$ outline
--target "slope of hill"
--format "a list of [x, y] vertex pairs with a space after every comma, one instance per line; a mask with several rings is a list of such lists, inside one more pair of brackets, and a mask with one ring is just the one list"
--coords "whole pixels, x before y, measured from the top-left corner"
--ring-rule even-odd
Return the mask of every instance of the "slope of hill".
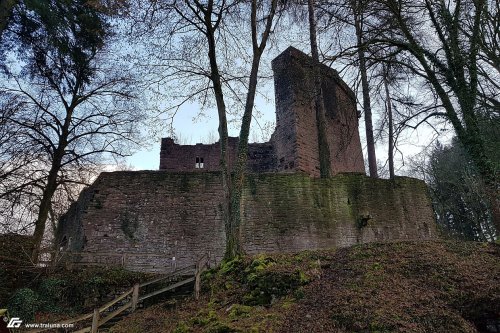
[[113, 332], [349, 332], [500, 332], [500, 246], [493, 244], [433, 241], [429, 242], [405, 242], [361, 245], [337, 250], [304, 252], [293, 255], [264, 255], [227, 262], [217, 269], [206, 272], [204, 280], [204, 292], [200, 301], [190, 300], [178, 303], [166, 302], [135, 313], [112, 328]]

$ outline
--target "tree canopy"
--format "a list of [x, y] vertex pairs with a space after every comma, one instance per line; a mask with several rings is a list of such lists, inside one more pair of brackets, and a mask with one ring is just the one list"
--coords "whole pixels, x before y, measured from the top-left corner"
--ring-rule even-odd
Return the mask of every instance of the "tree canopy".
[[25, 221], [21, 228], [34, 224], [34, 262], [45, 231], [47, 219], [53, 215], [54, 199], [61, 200], [60, 193], [71, 184], [84, 184], [89, 181], [89, 173], [107, 157], [128, 155], [131, 147], [138, 140], [139, 126], [142, 120], [142, 112], [136, 108], [134, 82], [130, 72], [123, 71], [109, 63], [111, 51], [105, 43], [113, 36], [108, 16], [85, 1], [54, 0], [46, 2], [28, 1], [19, 2], [14, 10], [12, 19], [2, 41], [2, 73], [3, 83], [0, 87], [0, 97], [2, 128], [2, 160], [0, 201], [4, 208], [3, 223], [8, 226], [10, 221], [21, 218]]

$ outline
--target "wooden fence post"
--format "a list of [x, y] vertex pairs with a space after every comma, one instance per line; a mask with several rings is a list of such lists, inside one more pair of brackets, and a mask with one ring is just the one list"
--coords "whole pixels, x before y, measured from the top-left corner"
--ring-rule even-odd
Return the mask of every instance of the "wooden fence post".
[[98, 332], [99, 320], [99, 309], [94, 309], [94, 311], [92, 319], [91, 333], [96, 333]]
[[201, 276], [201, 266], [199, 262], [196, 266], [195, 277], [195, 299], [198, 300], [200, 296], [200, 292]]
[[139, 283], [136, 283], [133, 287], [132, 297], [132, 301], [131, 310], [133, 312], [136, 310], [138, 302], [139, 294]]

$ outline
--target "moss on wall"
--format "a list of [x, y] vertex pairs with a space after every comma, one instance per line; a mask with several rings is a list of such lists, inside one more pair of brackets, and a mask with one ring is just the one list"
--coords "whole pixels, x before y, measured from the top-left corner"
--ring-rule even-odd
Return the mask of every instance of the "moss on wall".
[[[341, 174], [329, 179], [312, 178], [305, 174], [248, 174], [243, 191], [241, 212], [242, 220], [241, 236], [247, 253], [274, 252], [287, 252], [343, 246], [366, 242], [411, 239], [428, 239], [436, 236], [432, 210], [426, 187], [422, 181], [409, 178], [398, 178], [394, 181], [369, 178], [361, 174]], [[210, 251], [215, 261], [222, 259], [225, 239], [224, 223], [220, 207], [223, 197], [219, 172], [174, 173], [149, 171], [103, 173], [87, 193], [81, 197], [76, 208], [69, 212], [65, 221], [71, 222], [61, 228], [60, 236], [84, 239], [83, 250], [93, 254], [89, 261], [101, 260], [107, 264], [124, 263], [126, 267], [143, 270], [149, 266], [157, 270], [192, 263], [205, 252]], [[122, 257], [98, 258], [99, 253], [122, 253]]]
[[293, 251], [300, 249], [350, 245], [356, 243], [397, 239], [415, 239], [436, 237], [430, 202], [425, 184], [421, 181], [409, 178], [398, 178], [394, 181], [370, 178], [360, 174], [343, 174], [327, 179], [312, 178], [305, 174], [296, 174], [267, 174], [247, 180], [243, 198], [244, 219], [243, 228], [246, 249], [252, 252], [258, 252], [260, 248], [268, 249], [272, 240], [278, 240], [272, 247], [274, 251]]
[[129, 240], [136, 240], [136, 234], [138, 230], [139, 226], [139, 224], [138, 217], [133, 215], [129, 211], [125, 211], [123, 215], [121, 217], [121, 226], [120, 224], [121, 229], [125, 235]]

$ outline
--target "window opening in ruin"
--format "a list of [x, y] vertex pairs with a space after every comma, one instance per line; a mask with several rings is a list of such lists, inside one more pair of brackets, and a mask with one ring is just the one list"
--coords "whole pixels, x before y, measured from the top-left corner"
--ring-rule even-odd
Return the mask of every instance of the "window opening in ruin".
[[199, 157], [196, 157], [195, 169], [196, 168], [204, 168], [204, 159]]
[[338, 103], [336, 93], [336, 86], [331, 80], [327, 80], [322, 82], [323, 99], [326, 115], [333, 119], [337, 116], [338, 112]]

